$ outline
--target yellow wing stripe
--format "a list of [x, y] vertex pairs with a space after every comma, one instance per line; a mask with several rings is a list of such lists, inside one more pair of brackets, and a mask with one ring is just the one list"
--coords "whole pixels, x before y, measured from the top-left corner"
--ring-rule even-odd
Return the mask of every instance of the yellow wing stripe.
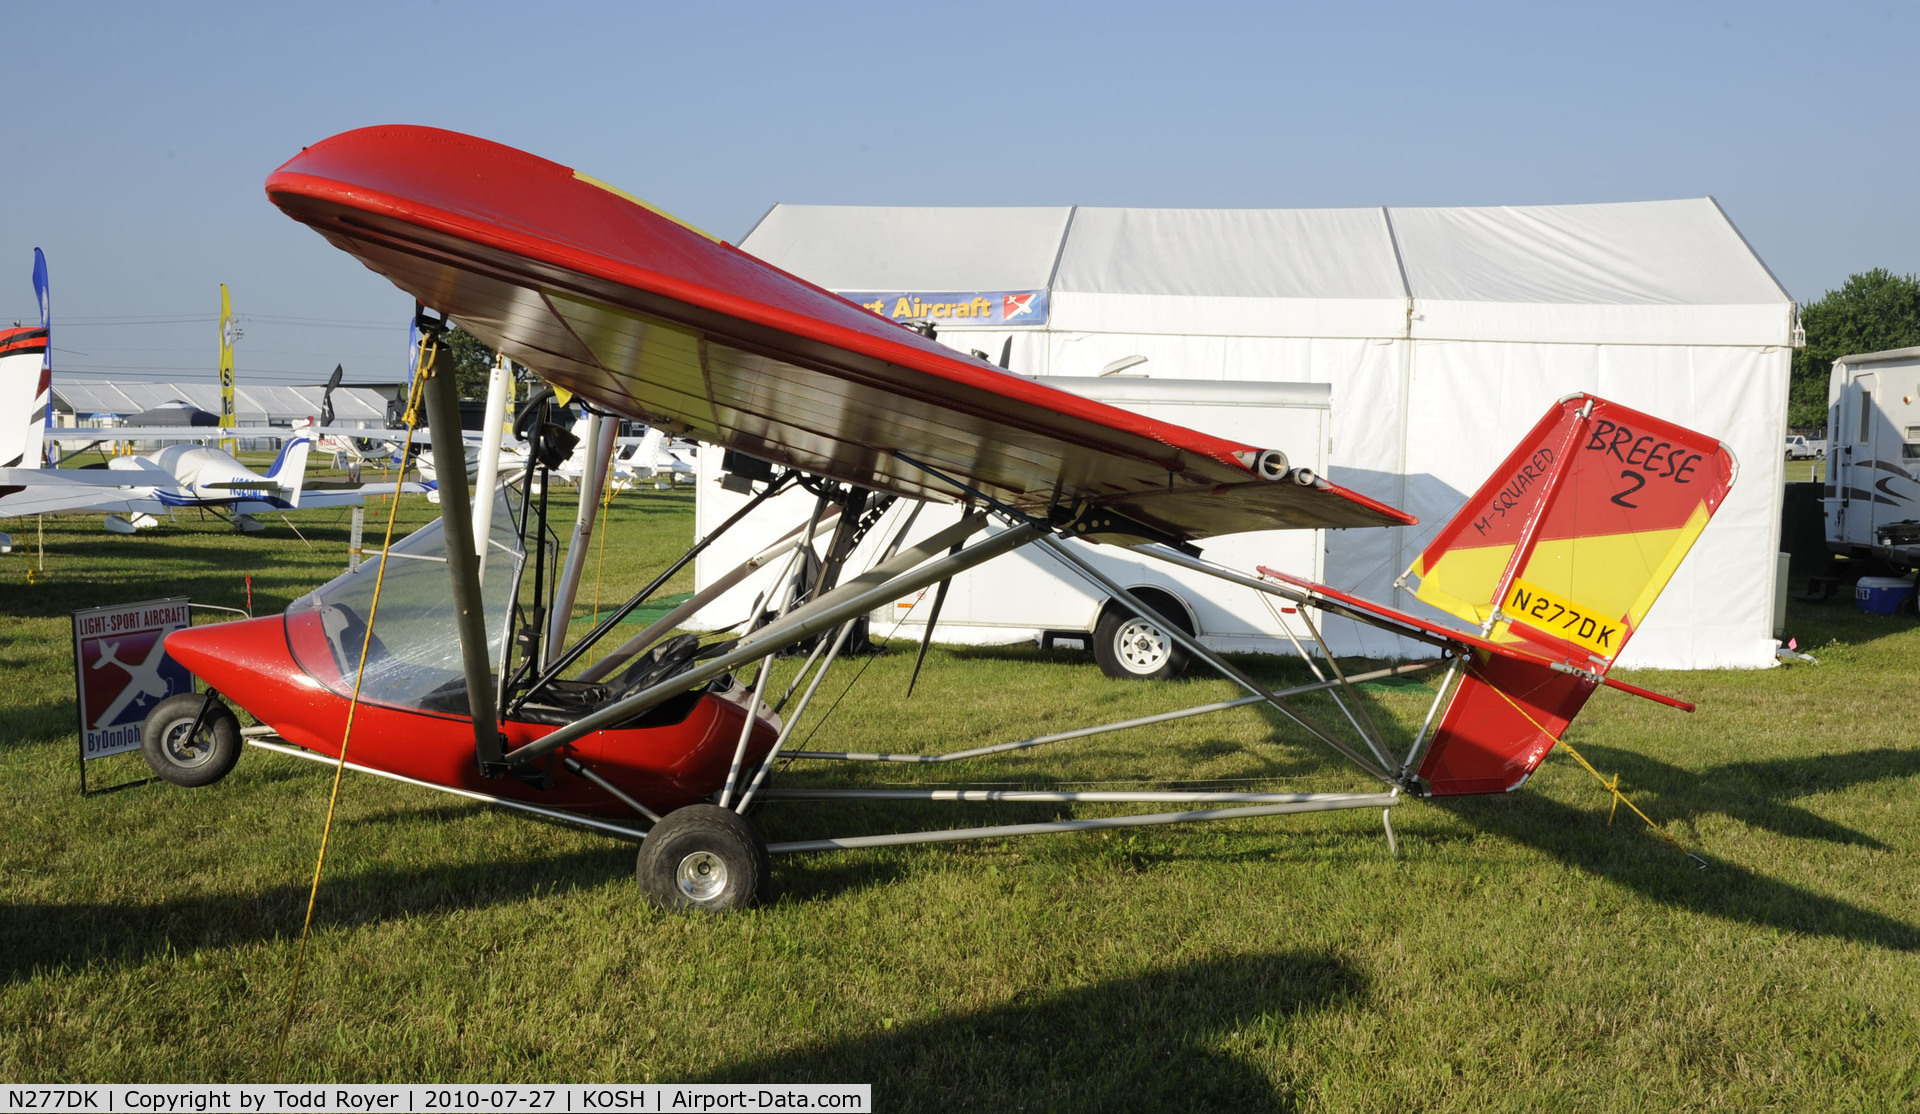
[[722, 239], [695, 226], [617, 187], [575, 169], [574, 176], [577, 180], [601, 189], [664, 218], [716, 243], [725, 243]]

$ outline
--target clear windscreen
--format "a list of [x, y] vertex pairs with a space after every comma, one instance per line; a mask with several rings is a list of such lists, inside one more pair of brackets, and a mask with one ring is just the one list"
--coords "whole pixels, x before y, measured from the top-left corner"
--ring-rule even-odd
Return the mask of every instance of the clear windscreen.
[[[359, 695], [363, 701], [461, 714], [468, 712], [463, 667], [442, 522], [437, 519], [389, 547], [383, 579], [376, 553], [359, 566], [295, 601], [287, 612], [290, 645], [302, 668], [338, 693], [351, 695], [370, 616], [374, 627]], [[502, 485], [495, 498], [481, 582], [489, 667], [496, 677], [524, 556], [515, 525], [520, 500], [516, 489]], [[374, 609], [375, 580], [380, 579], [378, 609]]]

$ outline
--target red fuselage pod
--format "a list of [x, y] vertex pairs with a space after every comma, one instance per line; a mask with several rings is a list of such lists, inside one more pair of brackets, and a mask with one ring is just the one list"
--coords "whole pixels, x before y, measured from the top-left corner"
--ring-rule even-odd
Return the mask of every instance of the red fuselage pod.
[[[166, 653], [288, 742], [329, 757], [338, 757], [347, 723], [353, 677], [333, 670], [319, 613], [308, 612], [201, 626], [176, 632], [166, 640]], [[707, 799], [723, 787], [747, 712], [737, 701], [707, 692], [675, 700], [643, 718], [642, 725], [593, 732], [561, 750], [660, 814]], [[555, 766], [549, 789], [514, 778], [482, 778], [475, 757], [471, 717], [369, 700], [362, 694], [347, 747], [350, 762], [434, 784], [589, 814], [631, 818], [632, 810], [587, 780]], [[510, 751], [556, 730], [555, 725], [504, 720], [499, 724]], [[748, 739], [747, 769], [769, 751], [778, 731], [771, 720], [760, 718]]]

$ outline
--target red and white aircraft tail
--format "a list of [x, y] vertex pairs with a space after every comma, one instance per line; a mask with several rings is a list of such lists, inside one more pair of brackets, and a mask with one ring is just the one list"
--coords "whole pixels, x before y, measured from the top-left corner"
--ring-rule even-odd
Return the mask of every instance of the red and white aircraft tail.
[[43, 460], [45, 428], [50, 397], [46, 363], [49, 330], [41, 326], [0, 330], [0, 467], [39, 467]]
[[1737, 470], [1731, 451], [1715, 439], [1593, 396], [1578, 393], [1557, 402], [1428, 545], [1401, 581], [1421, 600], [1474, 625], [1472, 632], [1445, 626], [1266, 569], [1267, 576], [1308, 589], [1318, 606], [1450, 648], [1456, 655], [1455, 680], [1429, 737], [1418, 742], [1404, 773], [1433, 796], [1511, 791], [1525, 782], [1600, 684], [1686, 708], [1692, 707], [1609, 678], [1608, 672], [1731, 487]]

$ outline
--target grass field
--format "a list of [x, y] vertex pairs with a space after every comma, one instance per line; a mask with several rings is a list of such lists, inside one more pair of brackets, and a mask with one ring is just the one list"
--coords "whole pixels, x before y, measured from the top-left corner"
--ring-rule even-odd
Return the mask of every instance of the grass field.
[[1790, 482], [1823, 482], [1826, 477], [1826, 463], [1824, 459], [1815, 460], [1789, 460], [1785, 462], [1785, 481]]
[[[636, 899], [632, 846], [371, 778], [348, 779], [283, 1075], [296, 1080], [866, 1081], [881, 1110], [1896, 1110], [1920, 1107], [1920, 751], [1913, 738], [1920, 629], [1834, 605], [1793, 605], [1792, 632], [1821, 664], [1758, 672], [1638, 673], [1631, 680], [1699, 703], [1691, 717], [1603, 690], [1568, 738], [1708, 866], [1703, 869], [1646, 830], [1560, 752], [1517, 794], [1398, 808], [1399, 858], [1390, 856], [1373, 812], [777, 859], [771, 905], [725, 919], [661, 915]], [[81, 800], [76, 793], [69, 610], [170, 594], [239, 607], [251, 572], [256, 612], [271, 613], [345, 564], [345, 517], [303, 511], [304, 544], [279, 523], [251, 538], [191, 518], [145, 537], [109, 537], [84, 518], [47, 526], [45, 571], [27, 583], [28, 553], [0, 559], [0, 1078], [39, 1081], [267, 1080], [330, 778], [322, 767], [254, 750], [222, 784], [194, 791], [153, 784]], [[1233, 694], [1223, 681], [1116, 684], [1075, 652], [936, 649], [912, 701], [900, 700], [912, 654], [895, 650], [870, 663], [811, 744], [896, 751], [1002, 739]], [[1343, 789], [1366, 783], [1257, 711], [1245, 709], [938, 774], [951, 779], [1079, 783], [1138, 777]], [[690, 537], [690, 497], [643, 490], [615, 503], [605, 577], [620, 585], [661, 564]], [[772, 839], [1058, 815], [1053, 807], [967, 811], [774, 804], [758, 817]], [[1373, 693], [1387, 711], [1410, 712], [1424, 694], [1408, 687]], [[1289, 662], [1249, 659], [1265, 680], [1299, 676]], [[131, 756], [94, 764], [115, 778], [142, 772]], [[432, 509], [408, 500], [401, 521], [422, 522]]]

